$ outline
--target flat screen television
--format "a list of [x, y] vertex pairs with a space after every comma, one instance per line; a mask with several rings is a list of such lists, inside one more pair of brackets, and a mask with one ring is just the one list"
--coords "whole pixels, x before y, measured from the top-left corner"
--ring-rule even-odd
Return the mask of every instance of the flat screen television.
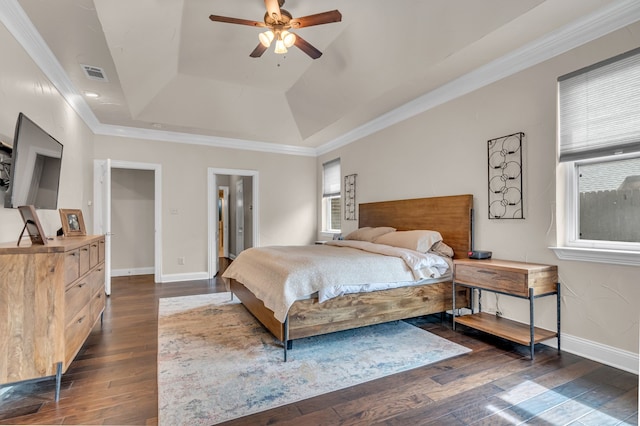
[[14, 208], [25, 205], [32, 205], [38, 209], [57, 209], [58, 193], [63, 149], [63, 145], [36, 124], [21, 112], [16, 123], [9, 177], [9, 185], [5, 198], [5, 207]]

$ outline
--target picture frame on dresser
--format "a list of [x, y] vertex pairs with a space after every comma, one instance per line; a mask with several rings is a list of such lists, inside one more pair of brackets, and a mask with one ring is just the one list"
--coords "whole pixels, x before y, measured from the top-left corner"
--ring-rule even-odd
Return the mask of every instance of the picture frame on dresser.
[[82, 210], [78, 209], [59, 209], [62, 225], [63, 234], [70, 237], [77, 236], [86, 236], [86, 229], [83, 217]]
[[33, 245], [44, 245], [47, 243], [47, 239], [38, 217], [34, 205], [27, 205], [25, 206], [19, 206], [18, 209], [25, 224], [18, 239], [17, 245], [19, 246], [26, 230]]

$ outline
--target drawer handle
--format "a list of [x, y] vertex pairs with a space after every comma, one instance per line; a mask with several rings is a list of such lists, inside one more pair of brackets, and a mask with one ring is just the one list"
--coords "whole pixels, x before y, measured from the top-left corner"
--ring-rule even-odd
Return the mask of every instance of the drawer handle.
[[87, 284], [84, 282], [83, 283], [79, 283], [78, 286], [78, 288], [81, 288]]
[[485, 274], [494, 275], [497, 273], [495, 271], [485, 270], [478, 270], [478, 272]]
[[88, 248], [84, 247], [83, 246], [82, 251], [88, 251]]
[[86, 316], [82, 316], [84, 317], [79, 318], [77, 322], [79, 324], [81, 324], [84, 320]]
[[76, 252], [72, 252], [68, 254], [71, 256], [75, 256], [78, 254]]

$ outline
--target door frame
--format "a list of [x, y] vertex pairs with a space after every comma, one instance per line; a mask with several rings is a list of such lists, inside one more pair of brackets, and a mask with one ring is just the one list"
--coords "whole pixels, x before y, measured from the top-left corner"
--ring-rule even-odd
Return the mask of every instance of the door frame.
[[207, 168], [207, 175], [208, 235], [208, 275], [209, 279], [214, 278], [219, 269], [217, 249], [218, 247], [218, 216], [217, 211], [218, 189], [216, 175], [226, 175], [235, 176], [252, 177], [252, 225], [253, 229], [252, 236], [252, 246], [259, 247], [259, 229], [258, 225], [259, 221], [259, 172], [255, 170], [216, 168]]
[[[162, 168], [161, 164], [148, 163], [113, 160], [94, 160], [94, 233], [103, 234], [110, 234], [111, 230], [103, 228], [106, 224], [110, 227], [110, 216], [111, 212], [106, 210], [110, 208], [111, 192], [111, 184], [106, 185], [101, 181], [102, 175], [96, 172], [102, 167], [110, 168], [106, 174], [111, 179], [111, 169], [149, 170], [154, 171], [154, 280], [157, 284], [162, 282], [162, 193]], [[105, 284], [105, 290], [108, 295], [111, 294], [110, 271], [107, 272], [109, 278]], [[108, 197], [109, 202], [103, 202], [104, 197]], [[110, 252], [104, 255], [110, 259]], [[110, 243], [106, 247], [110, 251]], [[103, 192], [108, 190], [108, 195]]]
[[245, 241], [244, 243], [245, 235], [244, 228], [245, 214], [244, 191], [244, 183], [243, 179], [238, 179], [235, 183], [236, 188], [235, 195], [235, 227], [234, 231], [235, 245], [235, 255], [237, 256], [245, 247]]
[[223, 225], [222, 229], [223, 235], [223, 257], [229, 257], [229, 194], [230, 186], [222, 185], [218, 185], [218, 191], [223, 191], [223, 209], [222, 207]]

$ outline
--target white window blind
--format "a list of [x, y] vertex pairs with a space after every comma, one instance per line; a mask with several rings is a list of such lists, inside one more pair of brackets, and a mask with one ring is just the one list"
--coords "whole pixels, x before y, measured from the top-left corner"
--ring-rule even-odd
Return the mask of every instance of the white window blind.
[[323, 164], [323, 197], [332, 197], [340, 195], [340, 159], [336, 159], [329, 162]]
[[560, 161], [573, 161], [624, 153], [640, 151], [640, 48], [639, 48], [558, 78], [559, 92], [559, 117]]

